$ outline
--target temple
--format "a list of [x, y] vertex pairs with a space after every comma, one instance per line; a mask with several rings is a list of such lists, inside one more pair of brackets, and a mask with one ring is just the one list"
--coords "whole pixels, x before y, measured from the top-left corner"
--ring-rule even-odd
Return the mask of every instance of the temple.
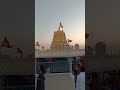
[[[57, 30], [55, 31], [54, 32], [52, 40], [50, 47], [50, 49], [44, 50], [40, 50], [36, 48], [35, 55], [36, 58], [52, 58], [59, 57], [57, 58], [64, 57], [77, 57], [85, 55], [84, 54], [84, 49], [80, 49], [79, 46], [79, 44], [74, 44], [76, 45], [72, 46], [68, 43], [72, 41], [67, 40], [66, 37], [64, 30], [63, 32], [63, 27], [60, 21], [60, 24]], [[36, 46], [39, 47], [39, 45]]]
[[[50, 49], [46, 50], [41, 50], [37, 49], [35, 52], [35, 70], [36, 76], [38, 75], [39, 71], [39, 66], [42, 64], [44, 64], [46, 69], [46, 84], [45, 86], [46, 90], [50, 90], [50, 89], [51, 88], [51, 90], [57, 90], [61, 90], [61, 86], [62, 88], [63, 86], [62, 90], [75, 90], [74, 85], [74, 80], [71, 78], [72, 74], [72, 69], [73, 69], [72, 65], [73, 59], [76, 59], [80, 64], [80, 57], [85, 55], [85, 50], [79, 48], [79, 44], [74, 44], [76, 45], [72, 46], [68, 43], [73, 41], [71, 40], [67, 40], [64, 30], [63, 32], [63, 27], [60, 21], [60, 24], [57, 30], [55, 32], [54, 30], [52, 41], [50, 47]], [[70, 87], [67, 86], [68, 82], [70, 86]], [[37, 83], [37, 80], [35, 80], [35, 83]], [[63, 82], [63, 85], [61, 85], [61, 82]], [[39, 47], [39, 44], [36, 46]], [[55, 85], [57, 87], [54, 87]], [[83, 64], [82, 62], [81, 65]], [[51, 87], [53, 87], [52, 89]], [[60, 89], [58, 89], [59, 87]]]
[[54, 33], [52, 43], [50, 49], [50, 50], [55, 51], [65, 50], [69, 50], [70, 49], [70, 45], [69, 47], [68, 43], [66, 39], [66, 36], [64, 31], [60, 29], [60, 26], [59, 26], [57, 31], [54, 31]]

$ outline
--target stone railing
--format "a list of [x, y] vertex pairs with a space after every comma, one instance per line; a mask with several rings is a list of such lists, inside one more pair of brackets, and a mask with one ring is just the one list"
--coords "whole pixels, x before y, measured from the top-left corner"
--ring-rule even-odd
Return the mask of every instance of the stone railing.
[[36, 51], [35, 53], [35, 57], [38, 58], [46, 58], [59, 57], [71, 57], [82, 56], [86, 53], [85, 52], [84, 50], [68, 50], [64, 51]]
[[36, 65], [36, 73], [39, 73], [39, 66], [42, 64], [44, 64], [46, 69], [46, 73], [48, 74], [51, 73], [71, 73], [72, 67], [72, 61], [57, 61], [55, 62], [37, 62]]

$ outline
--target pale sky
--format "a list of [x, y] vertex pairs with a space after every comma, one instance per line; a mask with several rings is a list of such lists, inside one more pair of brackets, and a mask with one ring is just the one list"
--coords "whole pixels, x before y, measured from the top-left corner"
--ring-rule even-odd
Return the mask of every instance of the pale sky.
[[46, 49], [50, 48], [50, 45], [52, 41], [54, 30], [55, 32], [58, 28], [60, 22], [62, 23], [64, 32], [65, 32], [67, 40], [68, 39], [70, 39], [74, 41], [69, 44], [72, 45], [73, 45], [77, 43], [80, 44], [80, 48], [83, 48], [85, 43], [85, 0], [35, 0], [35, 41], [39, 41], [40, 45], [43, 45]]
[[34, 18], [35, 19], [34, 17], [35, 13], [34, 14], [35, 9], [35, 5], [34, 0], [0, 0], [0, 46], [3, 41], [6, 35], [7, 38], [10, 43], [10, 45], [16, 45], [10, 50], [14, 50], [12, 51], [16, 52], [16, 49], [19, 48], [23, 51], [23, 57], [24, 55], [26, 56], [34, 52], [34, 48], [35, 31], [34, 20], [35, 22]]
[[120, 49], [120, 21], [120, 0], [86, 0], [86, 5], [85, 5], [86, 10], [85, 14], [86, 12], [86, 23], [85, 21], [86, 25], [86, 33], [90, 33], [93, 32], [93, 36], [92, 34], [86, 41], [86, 45], [88, 43], [93, 46], [95, 46], [96, 43], [100, 41], [104, 42], [106, 44], [107, 48]]

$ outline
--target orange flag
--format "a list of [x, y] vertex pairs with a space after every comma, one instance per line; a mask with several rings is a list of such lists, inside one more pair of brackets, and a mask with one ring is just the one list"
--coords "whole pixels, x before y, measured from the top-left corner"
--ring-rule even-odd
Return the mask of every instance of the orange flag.
[[40, 46], [39, 42], [37, 41], [35, 46]]
[[68, 38], [68, 43], [73, 41], [69, 39]]
[[94, 33], [89, 34], [85, 33], [85, 39], [86, 39], [92, 34]]
[[12, 46], [12, 44], [11, 46], [6, 36], [5, 37], [1, 45], [1, 47], [11, 48], [15, 45]]
[[44, 46], [41, 47], [44, 49]]

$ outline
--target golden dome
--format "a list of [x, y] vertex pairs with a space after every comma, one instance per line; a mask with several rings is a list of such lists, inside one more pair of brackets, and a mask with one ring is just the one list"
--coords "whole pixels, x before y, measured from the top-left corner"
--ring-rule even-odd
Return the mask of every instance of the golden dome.
[[66, 36], [63, 30], [59, 30], [61, 29], [59, 27], [57, 31], [54, 31], [53, 39], [52, 42], [51, 46], [51, 50], [65, 50], [66, 47], [68, 47], [68, 42], [67, 44]]

